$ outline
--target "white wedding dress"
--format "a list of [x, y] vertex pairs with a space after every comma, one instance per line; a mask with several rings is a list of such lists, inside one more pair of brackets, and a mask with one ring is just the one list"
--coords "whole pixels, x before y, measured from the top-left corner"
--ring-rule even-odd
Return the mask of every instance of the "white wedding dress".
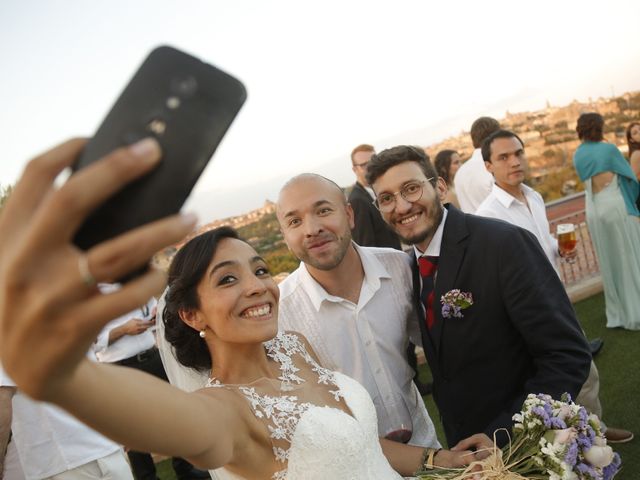
[[[280, 365], [281, 375], [277, 381], [263, 379], [249, 385], [224, 385], [214, 378], [209, 380], [206, 386], [210, 388], [223, 388], [236, 390], [248, 401], [256, 417], [264, 422], [270, 434], [275, 458], [282, 468], [272, 476], [272, 480], [324, 480], [328, 479], [397, 480], [403, 478], [392, 469], [382, 451], [378, 437], [376, 411], [369, 394], [358, 382], [338, 372], [332, 372], [318, 365], [295, 334], [280, 332], [275, 338], [264, 343], [268, 356]], [[172, 383], [186, 390], [194, 390], [202, 387], [203, 378], [194, 372], [186, 374], [187, 369], [178, 366], [172, 351], [165, 341], [160, 319], [158, 341], [168, 375]], [[308, 381], [299, 376], [301, 362], [308, 364], [314, 372], [318, 385], [327, 385], [329, 394], [335, 402], [344, 401], [352, 415], [336, 407], [314, 404], [312, 400], [307, 401], [301, 385]], [[243, 478], [222, 468], [212, 472], [212, 477], [221, 480], [238, 480]]]

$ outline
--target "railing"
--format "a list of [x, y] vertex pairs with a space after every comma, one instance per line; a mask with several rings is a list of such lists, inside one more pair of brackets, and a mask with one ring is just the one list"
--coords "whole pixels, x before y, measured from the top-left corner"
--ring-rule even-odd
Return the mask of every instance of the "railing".
[[585, 199], [584, 191], [546, 204], [548, 217], [550, 225], [550, 231], [555, 234], [558, 224], [565, 223], [571, 223], [576, 226], [577, 248], [577, 257], [575, 262], [571, 264], [561, 259], [560, 266], [561, 277], [566, 287], [574, 286], [586, 280], [592, 279], [600, 275], [599, 266], [593, 245], [586, 224]]

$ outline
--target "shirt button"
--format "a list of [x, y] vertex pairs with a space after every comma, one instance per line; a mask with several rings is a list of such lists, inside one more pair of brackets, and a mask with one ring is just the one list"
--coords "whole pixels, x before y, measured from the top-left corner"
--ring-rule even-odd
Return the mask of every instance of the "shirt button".
[[366, 346], [370, 346], [371, 344], [371, 340], [367, 340], [365, 343]]

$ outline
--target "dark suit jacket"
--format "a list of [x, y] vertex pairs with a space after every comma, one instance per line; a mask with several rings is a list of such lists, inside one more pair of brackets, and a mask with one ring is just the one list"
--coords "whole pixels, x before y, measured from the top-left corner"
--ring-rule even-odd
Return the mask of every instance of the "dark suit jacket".
[[[462, 439], [475, 433], [483, 432], [492, 438], [495, 429], [512, 427], [512, 414], [519, 412], [528, 393], [547, 393], [558, 399], [564, 391], [576, 397], [588, 375], [591, 357], [588, 345], [562, 284], [535, 237], [525, 230], [502, 221], [465, 214], [448, 204], [448, 214], [444, 228], [434, 292], [434, 327], [428, 332], [423, 316], [419, 318], [425, 353], [434, 377], [434, 397], [442, 419], [448, 443], [452, 446]], [[441, 296], [454, 288], [473, 295], [473, 305], [462, 311], [463, 318], [442, 318]], [[420, 278], [414, 256], [414, 300], [419, 303]], [[504, 434], [497, 439], [499, 444], [507, 443]]]
[[380, 213], [372, 203], [371, 197], [362, 185], [356, 182], [349, 196], [348, 200], [354, 210], [355, 226], [352, 232], [352, 238], [357, 244], [362, 246], [387, 247], [401, 249], [401, 245], [397, 236], [387, 225], [382, 218]]

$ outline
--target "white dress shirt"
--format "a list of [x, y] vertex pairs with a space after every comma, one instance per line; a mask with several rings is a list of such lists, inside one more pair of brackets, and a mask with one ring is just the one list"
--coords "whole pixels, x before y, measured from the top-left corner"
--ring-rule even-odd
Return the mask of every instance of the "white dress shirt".
[[[26, 480], [41, 480], [76, 468], [98, 459], [108, 456], [120, 450], [120, 446], [85, 425], [61, 409], [53, 405], [32, 400], [18, 390], [13, 398], [12, 430], [13, 434], [12, 441], [15, 445]], [[13, 382], [0, 366], [0, 386], [16, 386]]]
[[[112, 330], [124, 324], [132, 318], [149, 319], [158, 302], [152, 297], [147, 304], [120, 317], [109, 322], [103, 329], [99, 335], [95, 343], [95, 352], [100, 362], [112, 363], [129, 358], [152, 348], [155, 346], [155, 340], [154, 329], [150, 328], [143, 332], [137, 335], [124, 335], [110, 345], [109, 344], [109, 335]], [[120, 288], [118, 285], [109, 285], [101, 284], [100, 289], [102, 293], [110, 293]]]
[[538, 192], [521, 183], [521, 189], [529, 206], [514, 197], [494, 183], [491, 193], [479, 207], [476, 214], [481, 216], [499, 219], [523, 228], [534, 234], [557, 273], [558, 269], [557, 261], [559, 257], [557, 240], [551, 234], [549, 230], [549, 224], [546, 214], [546, 208], [542, 197]]
[[413, 433], [410, 443], [425, 446], [438, 446], [435, 429], [417, 389], [412, 380], [414, 373], [407, 363], [406, 352], [410, 335], [414, 343], [421, 344], [412, 296], [412, 283], [411, 260], [405, 253], [390, 248], [360, 247], [354, 243], [363, 265], [364, 279], [357, 304], [330, 294], [311, 277], [304, 263], [278, 286], [281, 291], [279, 321], [280, 328], [299, 332], [306, 336], [324, 366], [348, 375], [362, 383], [371, 396], [376, 407], [380, 429], [388, 422], [390, 416], [387, 412], [400, 402], [406, 405], [413, 423]]
[[461, 165], [454, 177], [454, 185], [460, 208], [463, 212], [473, 214], [491, 191], [494, 181], [492, 174], [487, 171], [481, 153], [481, 149], [477, 148], [469, 159]]

